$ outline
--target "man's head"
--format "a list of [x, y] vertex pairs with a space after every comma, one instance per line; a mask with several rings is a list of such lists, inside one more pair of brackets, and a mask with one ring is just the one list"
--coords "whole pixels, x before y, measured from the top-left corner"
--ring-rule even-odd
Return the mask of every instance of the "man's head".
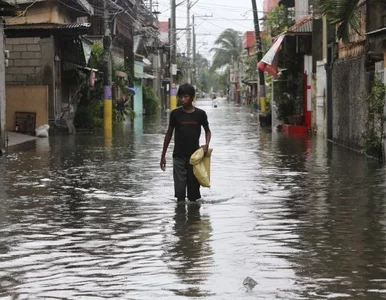
[[178, 90], [177, 95], [181, 100], [183, 106], [190, 106], [193, 101], [195, 97], [195, 88], [190, 84], [186, 84], [188, 83], [180, 85]]

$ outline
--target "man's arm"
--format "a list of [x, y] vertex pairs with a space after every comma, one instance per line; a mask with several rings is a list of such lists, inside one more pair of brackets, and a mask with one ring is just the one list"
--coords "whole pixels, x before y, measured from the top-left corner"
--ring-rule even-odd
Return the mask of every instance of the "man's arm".
[[167, 132], [164, 139], [163, 149], [161, 157], [160, 166], [163, 171], [167, 170], [166, 169], [166, 153], [172, 137], [174, 129], [174, 126], [170, 125], [169, 126]]
[[211, 131], [209, 127], [209, 124], [207, 115], [205, 111], [204, 112], [202, 122], [203, 123], [201, 123], [204, 129], [205, 133], [205, 140], [206, 142], [204, 147], [203, 148], [204, 152], [204, 156], [206, 156], [208, 151], [211, 138]]
[[211, 138], [211, 130], [210, 130], [208, 125], [206, 125], [205, 127], [204, 125], [205, 135], [205, 139], [206, 143], [203, 149], [204, 149], [204, 155], [205, 157], [208, 151]]

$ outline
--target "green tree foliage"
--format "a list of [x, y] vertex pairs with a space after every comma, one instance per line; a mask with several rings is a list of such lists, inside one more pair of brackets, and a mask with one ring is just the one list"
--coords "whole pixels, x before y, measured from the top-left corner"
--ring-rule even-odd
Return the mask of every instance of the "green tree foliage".
[[[88, 96], [82, 98], [76, 112], [74, 123], [77, 128], [86, 128], [91, 129], [99, 127], [103, 124], [103, 103], [104, 99], [103, 84], [103, 76], [99, 73], [94, 87], [86, 86], [83, 94]], [[115, 125], [123, 121], [125, 117], [134, 118], [135, 114], [130, 107], [127, 102], [129, 96], [126, 82], [122, 78], [118, 77], [116, 71], [120, 71], [129, 74], [129, 68], [123, 64], [113, 64], [112, 73], [113, 109], [113, 121]], [[99, 44], [95, 43], [92, 47], [92, 50], [89, 62], [89, 67], [100, 70], [103, 70], [104, 48]]]
[[245, 70], [245, 74], [247, 78], [256, 78], [257, 80], [257, 59], [256, 55], [251, 55], [253, 56], [248, 56], [244, 58]]
[[359, 22], [359, 12], [358, 7], [360, 0], [319, 0], [319, 5], [323, 15], [327, 18], [328, 22], [333, 25], [337, 25], [337, 35], [338, 39], [342, 39], [345, 44], [349, 44], [349, 34], [350, 28], [358, 32]]
[[211, 87], [211, 79], [212, 79], [210, 75], [211, 74], [210, 65], [209, 61], [203, 56], [200, 53], [196, 54], [195, 73], [195, 77], [197, 81], [197, 87], [198, 91], [202, 91], [208, 93]]
[[238, 62], [242, 54], [242, 38], [240, 32], [236, 31], [233, 29], [227, 29], [222, 32], [215, 42], [215, 46], [210, 50], [214, 52], [212, 67], [213, 70], [217, 70], [230, 65], [233, 61]]
[[365, 102], [367, 106], [367, 117], [365, 121], [365, 131], [361, 134], [365, 142], [365, 148], [368, 155], [374, 156], [383, 161], [383, 142], [385, 137], [384, 130], [384, 124], [386, 120], [384, 111], [386, 95], [386, 86], [380, 78], [376, 76], [372, 89], [369, 95], [364, 98]]
[[264, 22], [264, 26], [267, 28], [270, 33], [271, 37], [275, 37], [286, 30], [287, 29], [294, 24], [295, 20], [294, 11], [292, 10], [288, 10], [288, 7], [284, 5], [279, 5], [268, 12], [266, 19]]
[[143, 86], [143, 102], [145, 114], [148, 115], [156, 114], [158, 112], [159, 108], [157, 97], [152, 87], [150, 86]]

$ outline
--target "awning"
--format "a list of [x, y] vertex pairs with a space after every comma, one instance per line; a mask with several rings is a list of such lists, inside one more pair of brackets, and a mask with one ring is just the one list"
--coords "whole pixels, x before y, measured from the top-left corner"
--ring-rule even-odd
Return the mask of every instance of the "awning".
[[370, 42], [372, 42], [386, 40], [386, 27], [385, 27], [369, 32], [367, 32], [366, 35], [368, 38]]
[[312, 34], [313, 28], [313, 16], [311, 15], [306, 15], [300, 19], [293, 25], [284, 32], [287, 35], [307, 35]]
[[276, 65], [277, 58], [277, 54], [284, 39], [285, 35], [286, 34], [283, 34], [278, 37], [269, 50], [264, 56], [260, 62], [258, 62], [257, 66], [260, 70], [264, 72], [268, 72], [270, 74], [275, 77], [277, 76], [277, 63]]
[[143, 78], [146, 79], [155, 79], [156, 77], [152, 75], [147, 73], [143, 73]]
[[79, 65], [74, 63], [68, 62], [64, 61], [66, 62], [63, 62], [62, 70], [64, 71], [68, 71], [78, 69], [85, 70], [91, 72], [91, 71], [96, 72], [100, 71], [97, 69], [92, 68], [84, 66]]
[[5, 24], [5, 32], [7, 37], [29, 37], [27, 36], [36, 37], [45, 35], [58, 34], [81, 35], [89, 33], [91, 28], [91, 23], [71, 23], [67, 24], [47, 23], [29, 23], [27, 24]]
[[136, 72], [135, 71], [134, 77], [138, 79], [155, 79], [156, 77], [147, 73], [143, 72], [142, 73]]

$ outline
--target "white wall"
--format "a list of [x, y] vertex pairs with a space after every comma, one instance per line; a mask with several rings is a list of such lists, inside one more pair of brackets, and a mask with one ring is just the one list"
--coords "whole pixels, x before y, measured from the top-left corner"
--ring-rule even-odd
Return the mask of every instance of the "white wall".
[[324, 61], [317, 61], [316, 86], [316, 115], [317, 135], [322, 137], [326, 137], [327, 131], [327, 109], [326, 100], [327, 96], [326, 83], [327, 78], [326, 77], [326, 73], [324, 63]]
[[304, 16], [309, 14], [309, 1], [307, 0], [295, 0], [295, 20], [297, 21], [303, 17]]

